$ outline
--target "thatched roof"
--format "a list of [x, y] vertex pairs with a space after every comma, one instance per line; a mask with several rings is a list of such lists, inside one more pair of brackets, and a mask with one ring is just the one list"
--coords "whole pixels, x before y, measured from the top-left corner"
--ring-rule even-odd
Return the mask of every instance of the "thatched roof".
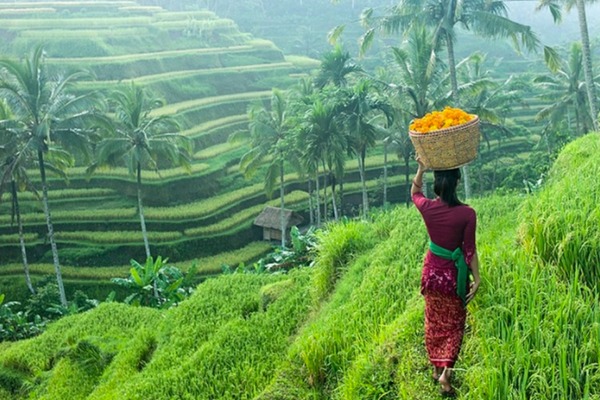
[[[262, 227], [281, 230], [280, 213], [280, 208], [268, 206], [254, 219], [254, 224]], [[297, 213], [291, 210], [284, 209], [284, 216], [286, 223], [287, 227], [295, 226], [299, 224], [303, 221], [303, 217]]]

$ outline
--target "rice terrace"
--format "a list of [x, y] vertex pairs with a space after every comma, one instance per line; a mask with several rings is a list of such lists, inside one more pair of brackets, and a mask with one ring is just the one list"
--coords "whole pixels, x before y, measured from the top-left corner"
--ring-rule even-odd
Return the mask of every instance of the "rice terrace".
[[[229, 399], [268, 400], [517, 399], [600, 400], [600, 137], [599, 120], [600, 6], [586, 0], [337, 0], [3, 0], [0, 7], [0, 399], [26, 400]], [[440, 246], [440, 231], [457, 232], [458, 249]], [[446, 278], [452, 290], [431, 289]]]

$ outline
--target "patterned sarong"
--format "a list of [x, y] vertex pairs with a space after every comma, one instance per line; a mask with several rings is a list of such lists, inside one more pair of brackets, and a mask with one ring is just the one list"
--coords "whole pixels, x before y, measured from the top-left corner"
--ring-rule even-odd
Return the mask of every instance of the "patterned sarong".
[[436, 293], [426, 293], [425, 296], [425, 340], [430, 362], [437, 367], [453, 367], [458, 357], [463, 339], [466, 317], [466, 310], [460, 298], [456, 296], [449, 296]]

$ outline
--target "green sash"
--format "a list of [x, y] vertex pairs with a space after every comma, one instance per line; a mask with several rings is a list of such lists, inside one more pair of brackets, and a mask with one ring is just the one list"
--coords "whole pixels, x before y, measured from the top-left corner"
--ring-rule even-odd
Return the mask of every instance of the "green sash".
[[439, 246], [430, 240], [429, 247], [430, 251], [435, 255], [448, 260], [453, 260], [458, 271], [457, 282], [457, 294], [463, 301], [466, 306], [466, 289], [468, 277], [468, 265], [467, 265], [461, 248], [459, 246], [455, 251], [451, 251]]

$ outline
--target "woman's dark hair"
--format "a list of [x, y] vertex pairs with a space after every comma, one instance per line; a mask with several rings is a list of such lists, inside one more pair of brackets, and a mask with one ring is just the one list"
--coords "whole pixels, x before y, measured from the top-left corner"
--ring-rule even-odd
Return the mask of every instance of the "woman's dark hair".
[[461, 177], [460, 169], [456, 168], [457, 169], [434, 171], [434, 191], [436, 195], [440, 197], [442, 201], [443, 201], [451, 207], [465, 204], [458, 199], [456, 192], [458, 181]]

